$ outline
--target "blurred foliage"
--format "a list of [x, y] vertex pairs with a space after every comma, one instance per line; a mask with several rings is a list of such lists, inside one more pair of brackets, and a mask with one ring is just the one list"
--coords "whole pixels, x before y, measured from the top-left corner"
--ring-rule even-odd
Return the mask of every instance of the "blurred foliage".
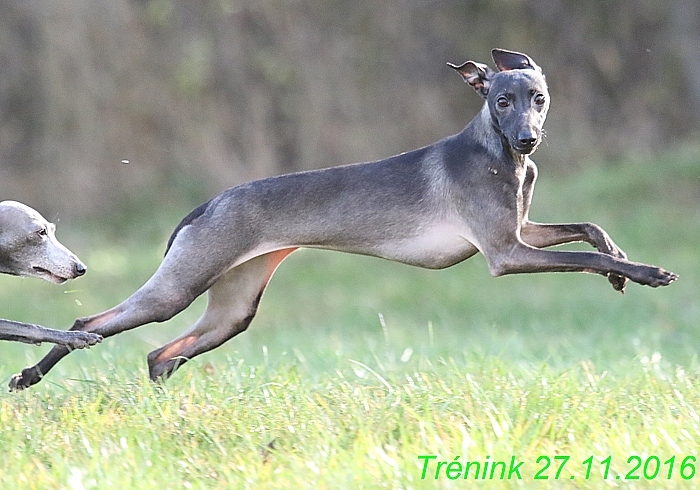
[[538, 162], [566, 168], [587, 159], [648, 151], [697, 137], [700, 118], [700, 6], [696, 0], [631, 0], [580, 2], [575, 0], [465, 1], [400, 0], [389, 2], [326, 0], [73, 0], [43, 1], [3, 0], [0, 30], [0, 197], [22, 200], [46, 212], [64, 216], [131, 217], [137, 214], [154, 215], [167, 208], [188, 208], [227, 187], [256, 178], [284, 172], [376, 159], [424, 145], [460, 130], [478, 110], [480, 101], [445, 65], [445, 61], [489, 60], [490, 48], [498, 46], [527, 52], [545, 69], [553, 96], [546, 144], [537, 154]]

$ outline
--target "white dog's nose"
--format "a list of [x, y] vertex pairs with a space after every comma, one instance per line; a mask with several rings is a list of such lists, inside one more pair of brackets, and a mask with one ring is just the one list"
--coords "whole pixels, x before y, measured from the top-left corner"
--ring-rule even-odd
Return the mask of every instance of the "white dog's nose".
[[87, 267], [81, 262], [77, 262], [74, 267], [74, 271], [76, 278], [85, 274], [87, 270]]

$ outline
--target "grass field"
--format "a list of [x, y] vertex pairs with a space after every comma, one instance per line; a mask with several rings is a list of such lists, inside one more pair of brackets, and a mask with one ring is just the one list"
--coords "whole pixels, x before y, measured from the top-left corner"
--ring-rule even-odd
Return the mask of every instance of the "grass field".
[[[540, 221], [593, 221], [604, 227], [633, 260], [656, 264], [680, 274], [681, 279], [670, 287], [654, 290], [630, 283], [624, 296], [614, 291], [603, 277], [578, 274], [551, 274], [490, 278], [482, 256], [443, 271], [427, 271], [375, 259], [320, 251], [300, 251], [289, 257], [274, 277], [251, 329], [228, 344], [187, 364], [162, 387], [148, 382], [144, 356], [194, 323], [204, 306], [202, 299], [173, 320], [119, 335], [88, 351], [74, 353], [57, 366], [39, 386], [18, 394], [0, 393], [0, 488], [11, 488], [464, 488], [473, 483], [476, 466], [471, 464], [464, 480], [466, 462], [478, 462], [480, 488], [508, 488], [518, 482], [532, 488], [694, 488], [699, 487], [700, 369], [696, 358], [700, 341], [700, 160], [697, 149], [651, 159], [594, 165], [557, 175], [542, 168], [531, 216]], [[88, 263], [88, 276], [60, 287], [37, 281], [5, 277], [0, 280], [0, 316], [67, 329], [75, 317], [102, 311], [126, 297], [148, 278], [158, 264], [168, 233], [188, 209], [171, 210], [155, 225], [138, 219], [113, 234], [105, 224], [60, 223], [58, 236]], [[5, 385], [13, 373], [38, 360], [50, 347], [3, 343], [0, 379]]]

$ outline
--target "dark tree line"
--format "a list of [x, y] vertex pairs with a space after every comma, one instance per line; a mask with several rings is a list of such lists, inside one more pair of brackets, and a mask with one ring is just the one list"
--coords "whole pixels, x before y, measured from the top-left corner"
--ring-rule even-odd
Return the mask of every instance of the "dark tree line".
[[132, 202], [164, 203], [177, 199], [197, 200], [242, 181], [278, 173], [379, 158], [420, 146], [460, 130], [479, 108], [480, 100], [445, 66], [445, 62], [488, 61], [490, 49], [497, 46], [527, 52], [545, 69], [553, 98], [546, 146], [537, 153], [537, 161], [547, 165], [572, 165], [587, 159], [651, 151], [697, 138], [700, 119], [700, 4], [695, 0], [631, 0], [415, 1], [269, 0], [1, 0], [0, 10], [0, 197], [19, 199], [46, 210], [69, 210], [76, 215], [100, 214]]

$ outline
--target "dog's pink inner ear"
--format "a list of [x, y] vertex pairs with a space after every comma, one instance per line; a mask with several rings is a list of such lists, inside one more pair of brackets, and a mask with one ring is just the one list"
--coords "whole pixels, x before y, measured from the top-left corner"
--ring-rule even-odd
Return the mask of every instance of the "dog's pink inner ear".
[[474, 77], [469, 77], [467, 80], [468, 84], [472, 86], [476, 89], [482, 89], [484, 86], [484, 84], [479, 76], [472, 76]]
[[492, 52], [492, 56], [496, 65], [500, 71], [505, 71], [519, 69], [536, 69], [537, 65], [533, 62], [531, 58], [525, 54], [509, 51], [494, 49]]
[[486, 97], [488, 90], [490, 77], [495, 73], [486, 65], [470, 61], [458, 66], [451, 63], [446, 63], [451, 67], [457, 71], [462, 76], [463, 80], [475, 89], [482, 97]]

